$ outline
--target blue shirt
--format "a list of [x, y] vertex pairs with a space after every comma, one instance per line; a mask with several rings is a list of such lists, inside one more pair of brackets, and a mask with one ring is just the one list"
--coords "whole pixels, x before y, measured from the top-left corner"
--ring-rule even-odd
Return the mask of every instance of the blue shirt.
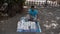
[[30, 8], [28, 11], [28, 14], [34, 17], [37, 15], [38, 12], [35, 8], [33, 12]]

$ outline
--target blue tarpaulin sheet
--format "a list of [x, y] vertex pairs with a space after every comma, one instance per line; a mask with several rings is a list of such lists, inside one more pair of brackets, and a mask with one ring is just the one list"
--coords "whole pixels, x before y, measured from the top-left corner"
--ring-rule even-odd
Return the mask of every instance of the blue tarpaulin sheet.
[[21, 29], [19, 25], [21, 25], [19, 23], [22, 23], [19, 21], [18, 23], [17, 28], [17, 32], [41, 32], [41, 28], [40, 27], [39, 22], [35, 22], [36, 28], [37, 29], [31, 29], [27, 30]]

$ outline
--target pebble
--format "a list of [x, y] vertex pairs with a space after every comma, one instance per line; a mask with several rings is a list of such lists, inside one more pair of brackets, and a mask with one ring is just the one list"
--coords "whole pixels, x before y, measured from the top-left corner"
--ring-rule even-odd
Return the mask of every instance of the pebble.
[[5, 21], [0, 21], [2, 23]]
[[50, 29], [51, 27], [51, 26], [44, 24], [44, 27], [46, 27], [46, 29]]
[[51, 32], [51, 34], [54, 34], [54, 32]]
[[57, 21], [58, 19], [59, 21], [60, 17], [56, 17]]
[[3, 31], [6, 29], [2, 28], [2, 32]]
[[59, 34], [60, 34], [60, 33], [59, 32]]
[[47, 14], [54, 15], [52, 14], [54, 13], [50, 12]]
[[47, 23], [49, 22], [47, 21], [46, 21]]
[[58, 24], [56, 23], [51, 23], [53, 24], [49, 24], [53, 27], [53, 29], [57, 28]]
[[56, 24], [56, 21], [55, 20], [51, 20], [51, 22], [55, 22]]

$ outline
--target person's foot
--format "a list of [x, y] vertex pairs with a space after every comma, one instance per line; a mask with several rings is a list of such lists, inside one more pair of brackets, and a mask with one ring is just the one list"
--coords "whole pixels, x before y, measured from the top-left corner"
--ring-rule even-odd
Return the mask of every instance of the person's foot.
[[40, 20], [41, 19], [37, 19], [38, 23]]

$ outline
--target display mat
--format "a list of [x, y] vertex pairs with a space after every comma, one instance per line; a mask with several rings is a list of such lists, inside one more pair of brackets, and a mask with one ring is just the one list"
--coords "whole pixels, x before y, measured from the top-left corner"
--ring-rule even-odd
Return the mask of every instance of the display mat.
[[35, 22], [29, 21], [26, 22], [26, 21], [23, 20], [25, 19], [18, 21], [17, 26], [17, 32], [41, 32], [41, 28], [40, 27], [39, 22]]

